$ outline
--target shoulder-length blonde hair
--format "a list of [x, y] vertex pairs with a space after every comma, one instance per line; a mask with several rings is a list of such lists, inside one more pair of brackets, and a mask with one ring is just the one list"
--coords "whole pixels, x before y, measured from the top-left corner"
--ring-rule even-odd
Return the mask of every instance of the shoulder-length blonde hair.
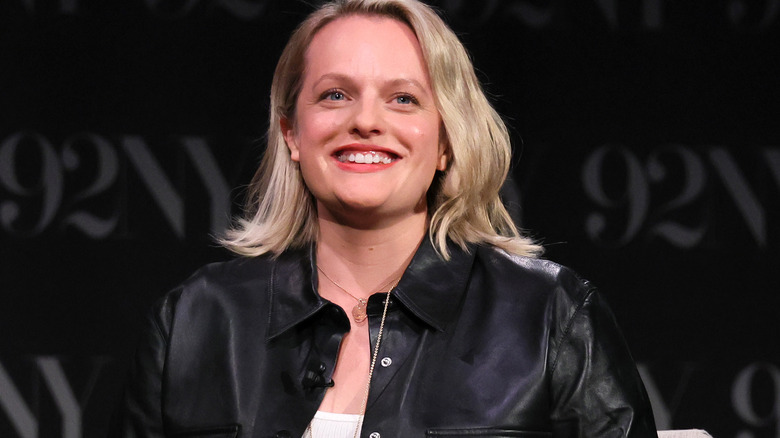
[[499, 197], [499, 191], [508, 174], [511, 157], [511, 146], [506, 126], [488, 101], [480, 85], [467, 52], [455, 34], [430, 7], [416, 0], [336, 0], [327, 3], [309, 15], [293, 33], [278, 62], [271, 87], [270, 118], [266, 151], [259, 167], [250, 184], [244, 214], [219, 242], [240, 255], [255, 256], [267, 253], [278, 255], [285, 250], [304, 246], [317, 240], [318, 226], [315, 200], [304, 183], [298, 164], [292, 160], [280, 127], [281, 118], [295, 119], [296, 102], [302, 85], [306, 51], [314, 35], [325, 25], [341, 17], [357, 14], [386, 16], [403, 22], [411, 28], [419, 41], [432, 83], [437, 108], [441, 116], [448, 145], [449, 165], [446, 171], [437, 173], [428, 195], [429, 238], [443, 257], [448, 258], [447, 239], [465, 248], [468, 243], [488, 243], [515, 254], [533, 256], [541, 254], [542, 248], [520, 234]]

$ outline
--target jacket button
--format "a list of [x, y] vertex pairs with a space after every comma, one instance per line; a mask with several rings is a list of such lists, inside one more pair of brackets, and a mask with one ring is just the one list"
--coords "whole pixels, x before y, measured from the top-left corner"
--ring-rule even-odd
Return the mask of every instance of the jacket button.
[[381, 438], [381, 436], [379, 432], [373, 432], [368, 436], [371, 438]]
[[389, 367], [392, 363], [392, 359], [389, 357], [385, 357], [381, 359], [381, 363], [380, 361], [382, 367]]
[[286, 430], [280, 430], [282, 431], [278, 431], [274, 436], [274, 438], [291, 438], [292, 436], [290, 432]]

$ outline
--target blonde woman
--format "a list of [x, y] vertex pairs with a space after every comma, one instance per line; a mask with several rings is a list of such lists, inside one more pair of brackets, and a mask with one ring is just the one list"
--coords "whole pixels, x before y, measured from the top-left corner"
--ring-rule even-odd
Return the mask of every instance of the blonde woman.
[[506, 128], [483, 94], [463, 45], [432, 9], [416, 0], [345, 0], [328, 3], [313, 12], [292, 36], [278, 63], [271, 91], [271, 114], [266, 156], [251, 185], [246, 212], [221, 242], [242, 256], [230, 262], [207, 266], [165, 297], [153, 313], [130, 376], [118, 429], [122, 436], [309, 437], [520, 436], [655, 436], [652, 414], [641, 380], [610, 312], [594, 288], [564, 267], [536, 258], [541, 248], [517, 232], [497, 194], [508, 172], [510, 146]]

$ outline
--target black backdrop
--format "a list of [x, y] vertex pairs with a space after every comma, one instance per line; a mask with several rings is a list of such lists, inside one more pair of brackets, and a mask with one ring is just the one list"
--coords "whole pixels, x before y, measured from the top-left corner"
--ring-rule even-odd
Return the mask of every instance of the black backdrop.
[[[547, 257], [572, 267], [599, 286], [612, 304], [646, 380], [660, 428], [704, 427], [717, 437], [780, 437], [780, 361], [778, 307], [780, 252], [780, 37], [780, 0], [755, 1], [587, 0], [444, 0], [435, 2], [465, 42], [493, 102], [510, 125], [515, 143], [515, 164], [505, 197], [520, 224], [547, 245]], [[141, 317], [152, 301], [204, 263], [231, 257], [211, 242], [209, 235], [225, 226], [230, 209], [235, 212], [263, 149], [268, 90], [275, 61], [292, 28], [310, 8], [304, 1], [262, 0], [5, 0], [0, 3], [0, 437], [95, 437], [104, 435]]]

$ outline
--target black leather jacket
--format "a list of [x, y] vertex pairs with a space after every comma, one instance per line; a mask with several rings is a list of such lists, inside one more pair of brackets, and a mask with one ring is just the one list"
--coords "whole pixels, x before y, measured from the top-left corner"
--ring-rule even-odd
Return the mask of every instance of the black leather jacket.
[[[527, 437], [656, 437], [651, 409], [639, 375], [610, 311], [594, 288], [571, 271], [549, 261], [511, 256], [490, 247], [478, 246], [467, 252], [453, 248], [451, 261], [442, 261], [426, 238], [394, 291], [371, 387], [361, 436], [375, 438], [440, 436]], [[343, 334], [349, 329], [348, 317], [341, 308], [319, 297], [312, 250], [288, 252], [275, 260], [267, 257], [247, 258], [206, 266], [161, 301], [149, 321], [130, 374], [115, 436], [132, 437], [193, 436], [202, 437], [300, 437], [319, 406], [331, 376]], [[385, 294], [374, 294], [368, 304], [371, 343], [375, 343]]]

